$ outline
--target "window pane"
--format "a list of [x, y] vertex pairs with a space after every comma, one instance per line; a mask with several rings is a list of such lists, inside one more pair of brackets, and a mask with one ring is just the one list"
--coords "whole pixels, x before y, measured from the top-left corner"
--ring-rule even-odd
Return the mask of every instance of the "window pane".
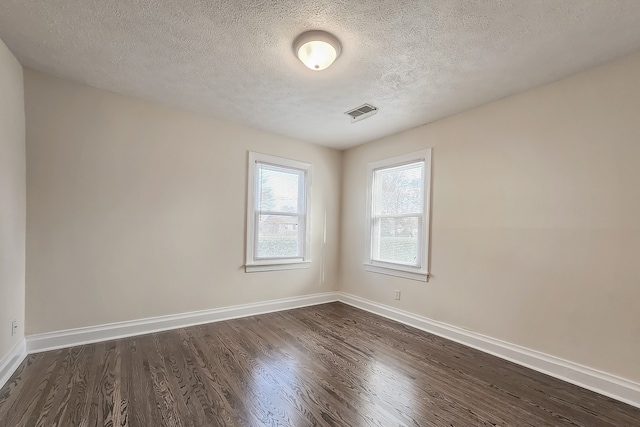
[[375, 188], [374, 197], [375, 202], [374, 206], [375, 214], [409, 214], [414, 213], [421, 214], [423, 210], [423, 197], [424, 193], [423, 184], [423, 172], [424, 162], [418, 162], [396, 167], [375, 170], [374, 175]]
[[288, 258], [301, 257], [300, 235], [299, 230], [302, 225], [298, 216], [270, 215], [259, 214], [256, 253], [256, 258]]
[[258, 164], [257, 190], [257, 210], [264, 211], [298, 213], [303, 209], [299, 200], [300, 190], [303, 183], [303, 171], [264, 164]]
[[413, 265], [415, 266], [419, 265], [419, 259], [420, 217], [404, 217], [402, 218], [383, 218], [379, 219], [378, 241], [379, 247], [379, 260], [383, 261]]

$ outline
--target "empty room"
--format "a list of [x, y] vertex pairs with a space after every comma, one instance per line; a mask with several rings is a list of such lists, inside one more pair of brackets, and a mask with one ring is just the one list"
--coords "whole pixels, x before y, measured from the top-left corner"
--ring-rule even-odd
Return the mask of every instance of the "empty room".
[[231, 1], [227, 0], [7, 0], [0, 3], [0, 427], [51, 426], [209, 427], [214, 426], [640, 426], [640, 0]]

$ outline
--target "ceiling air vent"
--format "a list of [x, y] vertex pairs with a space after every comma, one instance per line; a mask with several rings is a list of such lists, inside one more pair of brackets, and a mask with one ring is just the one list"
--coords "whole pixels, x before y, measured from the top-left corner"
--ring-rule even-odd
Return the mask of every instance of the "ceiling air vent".
[[369, 104], [363, 104], [363, 105], [354, 109], [350, 110], [344, 113], [351, 117], [351, 122], [353, 123], [367, 118], [372, 116], [376, 114], [379, 109]]

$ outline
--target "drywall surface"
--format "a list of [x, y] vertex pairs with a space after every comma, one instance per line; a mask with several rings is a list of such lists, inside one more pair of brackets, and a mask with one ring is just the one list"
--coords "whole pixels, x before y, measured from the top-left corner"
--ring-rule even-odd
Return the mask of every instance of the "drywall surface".
[[[25, 284], [25, 242], [26, 198], [25, 144], [25, 119], [23, 81], [23, 71], [21, 66], [1, 40], [0, 42], [0, 361], [24, 336]], [[18, 327], [15, 334], [11, 335], [12, 320], [17, 320]]]
[[[640, 268], [640, 83], [640, 52], [631, 56], [556, 83], [349, 150], [343, 160], [343, 177], [341, 290], [362, 297], [552, 355], [635, 381], [640, 381]], [[433, 146], [431, 277], [428, 284], [364, 271], [365, 241], [366, 163]], [[401, 301], [394, 301], [394, 290], [401, 290]]]
[[[228, 306], [335, 290], [337, 285], [339, 197], [341, 177], [341, 152], [280, 136], [122, 96], [27, 70], [25, 74], [25, 97], [27, 116], [28, 207], [27, 254], [27, 334], [32, 334]], [[244, 273], [248, 150], [309, 162], [313, 166], [312, 211], [312, 265], [309, 269], [254, 273]], [[323, 235], [326, 215], [326, 244]]]

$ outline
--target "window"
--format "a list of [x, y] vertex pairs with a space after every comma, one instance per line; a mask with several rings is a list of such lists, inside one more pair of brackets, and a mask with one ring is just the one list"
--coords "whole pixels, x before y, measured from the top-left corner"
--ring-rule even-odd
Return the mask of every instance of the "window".
[[249, 152], [247, 222], [246, 272], [304, 268], [308, 268], [310, 264], [310, 224], [309, 217], [310, 207], [311, 165], [306, 163], [253, 152]]
[[364, 270], [424, 281], [428, 279], [429, 218], [430, 184], [431, 170], [431, 149], [430, 149], [368, 164], [367, 227], [367, 250]]

